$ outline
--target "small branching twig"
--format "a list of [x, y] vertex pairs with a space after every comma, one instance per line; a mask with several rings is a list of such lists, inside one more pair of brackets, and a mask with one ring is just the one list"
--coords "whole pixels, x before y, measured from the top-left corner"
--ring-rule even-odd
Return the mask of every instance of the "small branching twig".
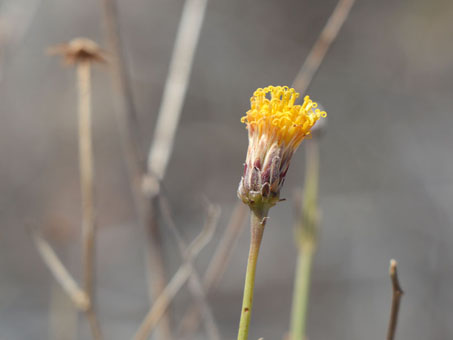
[[148, 250], [148, 278], [154, 295], [162, 294], [165, 283], [165, 271], [163, 257], [163, 252], [160, 240], [160, 232], [158, 224], [156, 207], [159, 190], [159, 181], [164, 177], [172, 151], [177, 127], [188, 85], [193, 59], [198, 41], [205, 12], [207, 0], [186, 0], [179, 26], [164, 90], [161, 106], [158, 114], [154, 137], [149, 150], [146, 174], [143, 178], [143, 184], [142, 191], [147, 200], [145, 220], [147, 226], [149, 241]]
[[389, 274], [391, 279], [393, 292], [392, 297], [392, 301], [390, 318], [387, 335], [387, 340], [393, 340], [396, 331], [398, 315], [400, 305], [400, 301], [403, 294], [404, 293], [400, 285], [397, 272], [397, 263], [393, 258], [390, 262]]
[[327, 22], [313, 47], [310, 51], [294, 81], [292, 87], [302, 94], [305, 93], [314, 76], [322, 62], [330, 46], [335, 39], [338, 33], [348, 16], [353, 4], [354, 4], [355, 0], [340, 0]]
[[[136, 211], [141, 224], [146, 230], [148, 234], [148, 239], [146, 253], [146, 269], [148, 284], [148, 295], [151, 304], [155, 297], [161, 294], [166, 284], [167, 279], [160, 241], [160, 234], [158, 228], [155, 207], [155, 203], [150, 196], [144, 193], [142, 183], [146, 170], [146, 162], [141, 140], [138, 119], [124, 53], [122, 46], [116, 0], [102, 0], [103, 15], [105, 32], [112, 58], [111, 69], [114, 83], [120, 95], [114, 97], [118, 99], [117, 119], [121, 136], [121, 142], [122, 150], [126, 163]], [[173, 338], [170, 325], [170, 316], [165, 312], [160, 324], [160, 334], [163, 339], [169, 340]]]
[[93, 336], [93, 338], [98, 340], [102, 339], [102, 334], [97, 317], [91, 305], [91, 302], [86, 292], [81, 289], [59, 258], [51, 246], [38, 232], [31, 230], [31, 234], [37, 250], [43, 261], [49, 269], [57, 282], [61, 285], [62, 289], [65, 291], [73, 303], [76, 309], [85, 314], [90, 324]]
[[[226, 268], [234, 248], [236, 241], [246, 225], [245, 221], [248, 212], [246, 207], [242, 202], [238, 201], [235, 206], [232, 214], [214, 254], [203, 277], [203, 286], [206, 294], [215, 288], [219, 282]], [[179, 334], [187, 336], [196, 330], [200, 321], [200, 312], [199, 305], [194, 303], [188, 307], [180, 323]]]
[[40, 256], [56, 280], [67, 294], [78, 310], [85, 311], [88, 309], [90, 302], [86, 293], [82, 290], [61, 261], [53, 249], [45, 239], [35, 230], [31, 230], [31, 234], [32, 238]]
[[208, 223], [208, 220], [207, 223], [201, 232], [188, 247], [185, 262], [180, 267], [165, 288], [160, 296], [156, 300], [145, 317], [134, 337], [135, 340], [146, 340], [149, 336], [163, 315], [173, 299], [188, 279], [190, 276], [193, 268], [191, 264], [201, 250], [205, 247], [212, 237], [213, 234], [212, 229], [209, 225], [212, 221]]
[[[191, 267], [191, 276], [189, 280], [189, 288], [196, 301], [196, 306], [202, 311], [204, 318], [206, 331], [209, 339], [214, 340], [220, 340], [220, 334], [211, 309], [206, 299], [206, 293], [199, 275], [193, 267], [192, 261], [189, 258], [188, 261]], [[162, 194], [159, 195], [160, 199], [161, 209], [168, 225], [175, 236], [181, 254], [183, 259], [187, 258], [187, 247], [178, 229], [171, 213], [169, 202], [167, 200]], [[212, 234], [217, 224], [220, 213], [220, 207], [212, 205], [209, 205], [207, 214], [206, 233], [210, 232]]]

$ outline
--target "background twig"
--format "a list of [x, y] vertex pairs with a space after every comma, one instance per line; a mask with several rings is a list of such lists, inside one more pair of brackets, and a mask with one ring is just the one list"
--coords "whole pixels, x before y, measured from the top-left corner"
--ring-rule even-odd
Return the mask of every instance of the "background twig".
[[292, 87], [296, 89], [299, 93], [304, 94], [323, 60], [325, 55], [331, 44], [335, 39], [338, 33], [349, 14], [350, 11], [355, 0], [340, 0], [328, 20], [316, 42], [310, 51], [294, 81]]
[[[214, 340], [220, 340], [220, 334], [211, 309], [206, 299], [206, 293], [202, 283], [200, 277], [194, 268], [190, 257], [187, 261], [191, 267], [191, 275], [189, 279], [189, 288], [196, 301], [196, 304], [203, 314], [205, 322], [206, 331], [209, 339]], [[161, 209], [168, 225], [176, 238], [181, 255], [183, 259], [188, 258], [187, 253], [188, 249], [178, 229], [171, 213], [169, 202], [162, 194], [159, 194]], [[209, 228], [211, 233], [215, 232], [213, 227], [217, 224], [220, 213], [220, 207], [209, 204], [207, 210], [207, 222], [205, 225]]]
[[95, 237], [96, 233], [94, 199], [94, 172], [91, 121], [91, 95], [90, 60], [85, 61], [80, 61], [77, 65], [77, 70], [79, 97], [79, 155], [82, 209], [83, 249], [83, 265], [84, 289], [89, 299], [90, 303], [88, 310], [86, 311], [91, 328], [95, 339], [102, 339], [100, 327], [94, 309], [94, 298], [95, 252]]
[[160, 296], [156, 300], [145, 317], [134, 337], [137, 340], [143, 340], [147, 339], [175, 296], [182, 287], [189, 277], [192, 269], [191, 262], [210, 240], [213, 234], [213, 228], [212, 221], [207, 221], [207, 223], [203, 229], [187, 249], [186, 259], [167, 285]]
[[78, 285], [74, 279], [65, 267], [53, 249], [43, 237], [36, 231], [32, 230], [31, 235], [39, 254], [46, 265], [49, 269], [56, 280], [68, 295], [78, 310], [85, 311], [88, 309], [90, 302], [87, 295]]
[[[143, 193], [148, 200], [146, 207], [146, 222], [149, 242], [148, 249], [148, 279], [151, 283], [155, 295], [160, 295], [165, 284], [165, 275], [161, 237], [157, 220], [156, 199], [159, 189], [159, 182], [164, 176], [173, 147], [176, 130], [179, 120], [185, 95], [187, 90], [191, 68], [208, 0], [186, 0], [179, 25], [164, 90], [161, 106], [159, 111], [153, 140], [150, 147], [147, 163], [147, 173], [143, 179]], [[154, 280], [149, 273], [153, 272]]]
[[189, 81], [190, 73], [207, 5], [207, 0], [186, 0], [178, 30], [169, 69], [157, 122], [155, 133], [152, 144], [149, 151], [148, 162], [148, 169], [151, 174], [155, 175], [159, 179], [163, 179], [173, 147], [174, 139]]
[[[217, 286], [226, 268], [232, 253], [234, 250], [236, 241], [246, 225], [245, 221], [248, 211], [247, 206], [238, 200], [236, 203], [228, 224], [216, 248], [216, 250], [203, 277], [203, 287], [206, 294], [207, 294]], [[191, 304], [187, 309], [181, 321], [178, 333], [181, 335], [189, 335], [197, 329], [200, 321], [199, 305], [195, 304]]]
[[390, 318], [387, 335], [387, 340], [393, 340], [395, 335], [397, 324], [398, 315], [400, 303], [401, 298], [403, 294], [403, 290], [401, 288], [398, 277], [397, 270], [397, 263], [393, 258], [390, 262], [389, 274], [391, 279], [393, 292], [392, 297], [392, 301]]

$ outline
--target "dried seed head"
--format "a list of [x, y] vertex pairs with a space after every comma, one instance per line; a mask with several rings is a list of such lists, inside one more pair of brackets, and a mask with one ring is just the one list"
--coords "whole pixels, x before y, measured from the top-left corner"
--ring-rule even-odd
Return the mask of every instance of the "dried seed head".
[[107, 62], [106, 53], [93, 41], [89, 39], [85, 38], [75, 38], [68, 43], [57, 45], [52, 47], [48, 49], [49, 54], [56, 55], [62, 55], [66, 64], [75, 64], [79, 62], [89, 61], [103, 63]]

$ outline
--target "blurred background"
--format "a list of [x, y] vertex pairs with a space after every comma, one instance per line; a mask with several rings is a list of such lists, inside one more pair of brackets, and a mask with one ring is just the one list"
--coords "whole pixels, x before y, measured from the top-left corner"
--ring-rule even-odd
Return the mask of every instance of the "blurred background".
[[[453, 114], [453, 2], [447, 0], [357, 1], [307, 92], [328, 111], [328, 130], [321, 140], [320, 199], [322, 218], [319, 245], [314, 262], [308, 324], [309, 339], [383, 339], [386, 333], [391, 299], [388, 265], [391, 258], [398, 259], [401, 284], [404, 291], [396, 339], [453, 339], [453, 156]], [[90, 339], [86, 322], [81, 315], [78, 330], [67, 329], [59, 335], [56, 324], [70, 324], [76, 313], [40, 258], [27, 231], [27, 226], [41, 229], [75, 277], [80, 279], [80, 203], [77, 140], [77, 97], [74, 68], [63, 67], [59, 58], [46, 55], [46, 48], [83, 35], [103, 45], [101, 6], [97, 1], [2, 0], [0, 4], [0, 339]], [[337, 0], [231, 1], [209, 0], [170, 164], [163, 183], [179, 229], [189, 242], [200, 230], [205, 217], [204, 199], [220, 204], [222, 211], [219, 226], [211, 243], [201, 253], [196, 263], [198, 271], [204, 272], [237, 200], [236, 194], [247, 147], [247, 132], [239, 120], [249, 106], [249, 99], [255, 89], [269, 85], [290, 85], [335, 5]], [[94, 139], [99, 233], [98, 237], [97, 282], [100, 321], [107, 339], [130, 339], [148, 309], [144, 265], [145, 233], [137, 221], [119, 139], [108, 65], [94, 67], [93, 82]], [[144, 149], [151, 141], [183, 4], [183, 0], [119, 1], [121, 31], [139, 117]], [[296, 252], [293, 239], [293, 193], [303, 184], [304, 154], [301, 150], [295, 155], [282, 195], [289, 199], [272, 209], [259, 260], [250, 339], [281, 339], [289, 325]], [[208, 298], [224, 339], [236, 337], [250, 233], [246, 230], [241, 236], [221, 284]], [[165, 256], [169, 274], [174, 273], [181, 262], [173, 236], [162, 224]], [[184, 288], [172, 306], [175, 319], [192, 299]]]

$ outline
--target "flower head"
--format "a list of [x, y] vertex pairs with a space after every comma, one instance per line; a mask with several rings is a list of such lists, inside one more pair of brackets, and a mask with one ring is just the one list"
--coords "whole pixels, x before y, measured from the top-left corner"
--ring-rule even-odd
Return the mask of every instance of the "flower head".
[[51, 55], [62, 55], [66, 64], [74, 64], [80, 62], [86, 61], [90, 61], [104, 63], [107, 61], [105, 52], [93, 41], [89, 39], [85, 38], [76, 38], [67, 43], [54, 46], [47, 50]]
[[249, 145], [245, 164], [244, 175], [240, 182], [238, 193], [243, 202], [251, 206], [264, 204], [270, 207], [279, 200], [280, 190], [284, 182], [291, 158], [293, 154], [304, 138], [310, 135], [310, 130], [319, 118], [326, 116], [326, 112], [317, 109], [317, 103], [310, 100], [309, 96], [305, 96], [302, 105], [294, 105], [299, 95], [295, 90], [286, 86], [269, 86], [264, 89], [260, 88], [255, 91], [251, 101], [251, 108], [241, 120], [248, 127]]

